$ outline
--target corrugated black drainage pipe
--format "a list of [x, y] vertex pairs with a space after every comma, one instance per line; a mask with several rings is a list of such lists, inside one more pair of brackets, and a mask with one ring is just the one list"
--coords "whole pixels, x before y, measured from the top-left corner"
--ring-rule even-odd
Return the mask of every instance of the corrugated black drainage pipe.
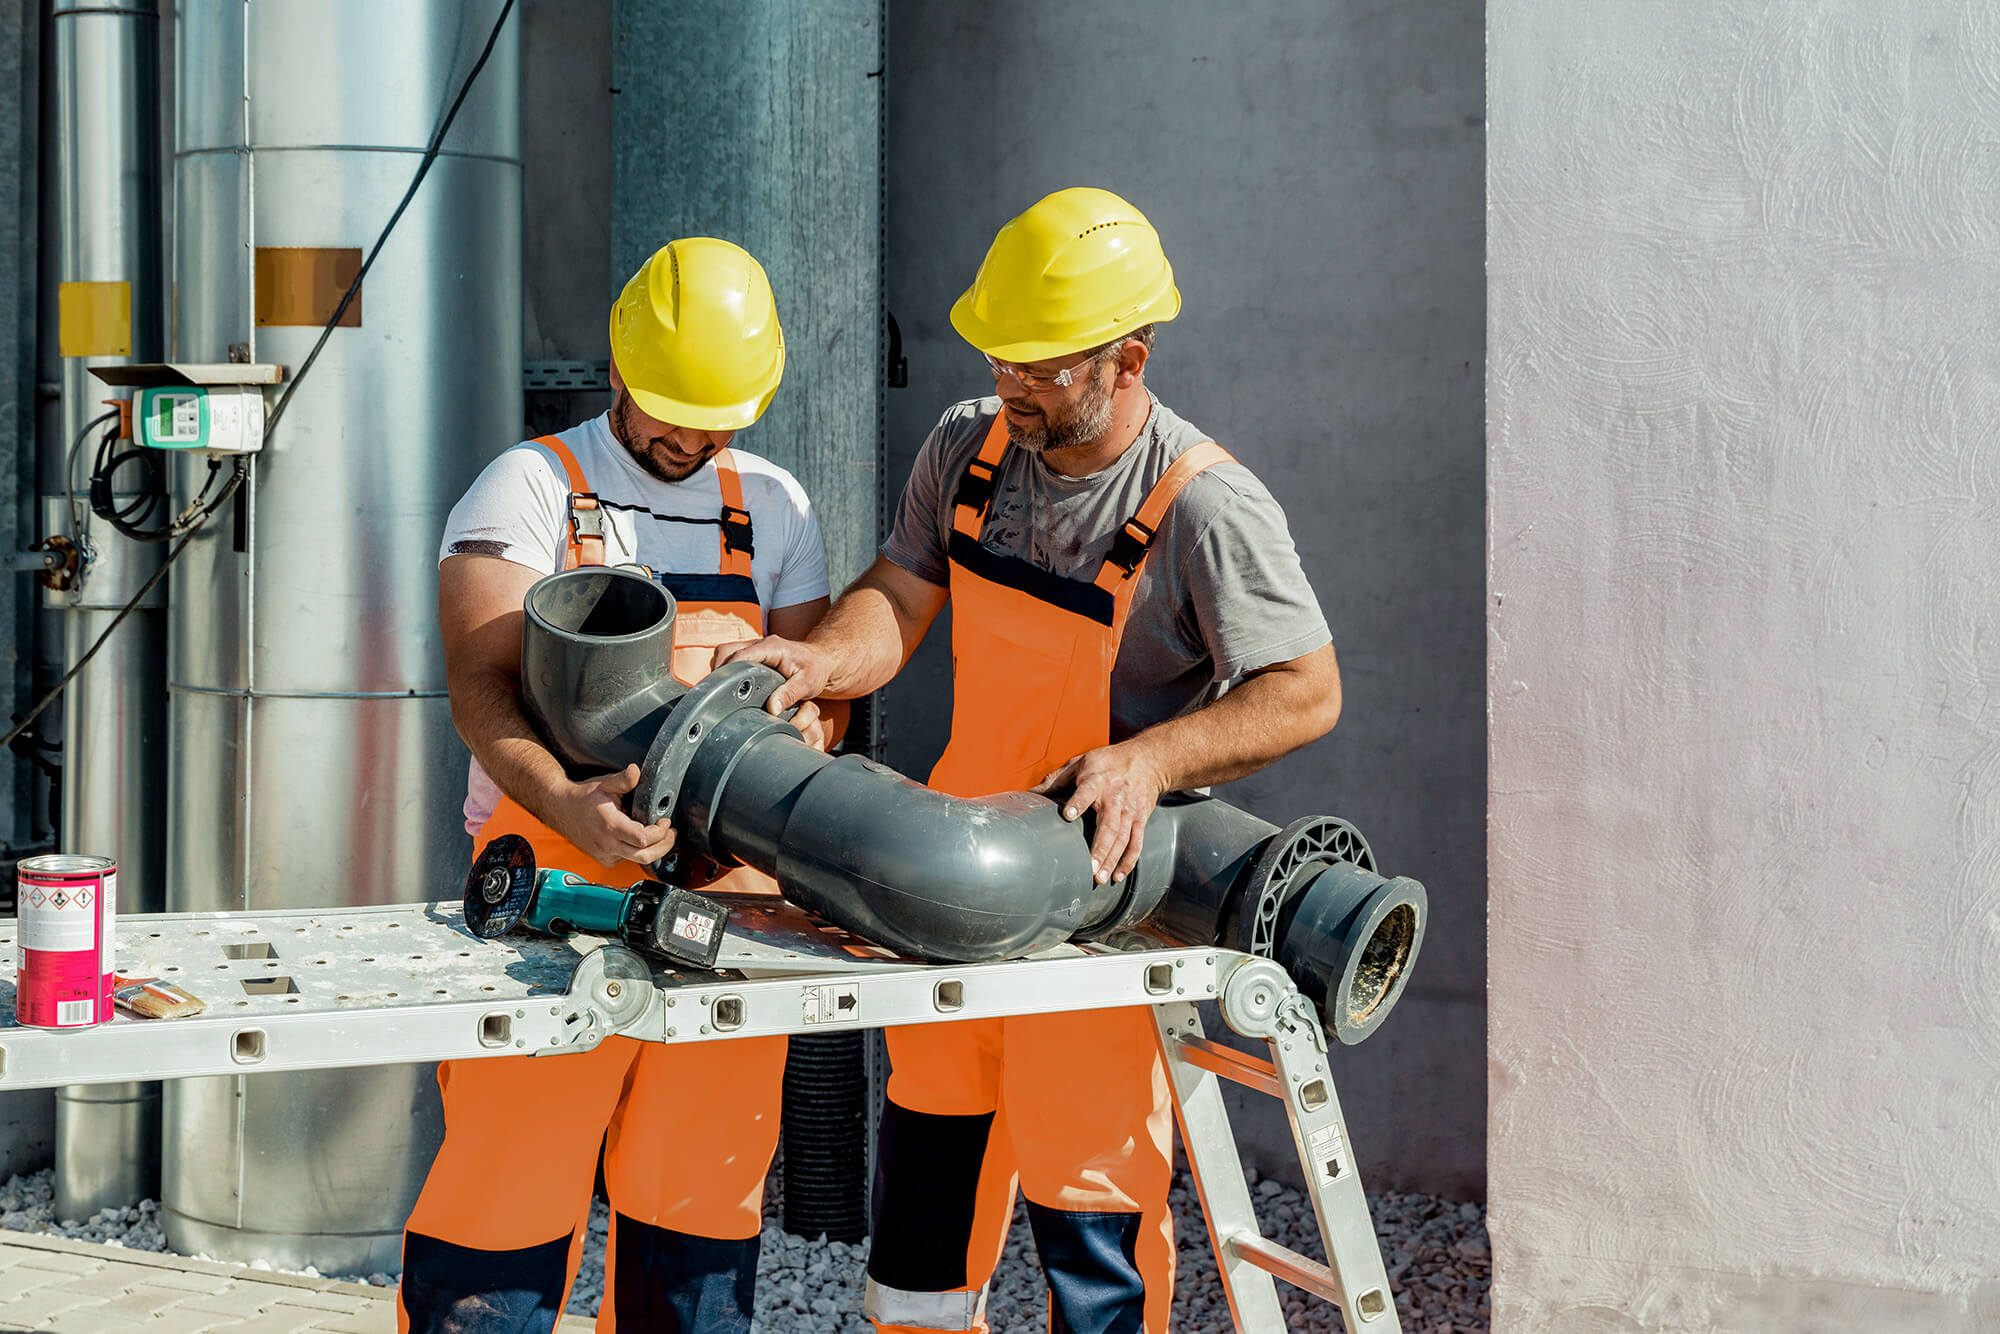
[[782, 1127], [784, 1189], [783, 1226], [792, 1235], [856, 1244], [868, 1234], [868, 1140], [870, 1112], [864, 1030], [792, 1036], [785, 1075]]

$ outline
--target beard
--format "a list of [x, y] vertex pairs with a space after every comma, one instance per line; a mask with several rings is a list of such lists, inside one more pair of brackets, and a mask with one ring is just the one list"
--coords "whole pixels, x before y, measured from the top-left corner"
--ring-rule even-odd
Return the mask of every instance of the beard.
[[725, 446], [706, 446], [690, 461], [679, 453], [666, 435], [651, 434], [629, 392], [620, 390], [608, 419], [612, 433], [640, 468], [658, 480], [671, 483], [687, 479]]
[[1113, 394], [1107, 379], [1094, 366], [1083, 394], [1073, 403], [1055, 413], [1040, 407], [1040, 419], [1024, 426], [1008, 419], [1007, 430], [1010, 444], [1030, 452], [1040, 454], [1090, 444], [1105, 434], [1111, 426], [1114, 411]]

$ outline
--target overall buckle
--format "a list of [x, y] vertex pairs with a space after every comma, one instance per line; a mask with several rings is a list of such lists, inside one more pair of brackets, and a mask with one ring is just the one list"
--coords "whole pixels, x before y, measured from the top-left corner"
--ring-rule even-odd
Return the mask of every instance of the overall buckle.
[[1128, 578], [1134, 574], [1146, 555], [1157, 529], [1144, 525], [1136, 516], [1125, 521], [1106, 556], [1106, 561], [1123, 569]]
[[754, 531], [750, 513], [745, 509], [738, 508], [724, 503], [720, 520], [723, 544], [726, 550], [754, 557]]
[[571, 494], [569, 502], [569, 520], [573, 542], [580, 544], [590, 541], [601, 543], [604, 537], [604, 517], [596, 493], [581, 492]]
[[954, 496], [954, 504], [984, 513], [990, 503], [996, 488], [997, 463], [990, 463], [976, 456], [968, 465], [961, 478]]

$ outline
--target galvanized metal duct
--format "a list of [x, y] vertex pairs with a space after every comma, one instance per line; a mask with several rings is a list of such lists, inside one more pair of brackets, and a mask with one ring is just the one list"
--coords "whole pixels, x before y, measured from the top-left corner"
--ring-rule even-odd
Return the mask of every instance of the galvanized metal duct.
[[1020, 791], [970, 799], [947, 796], [861, 756], [827, 757], [761, 707], [782, 678], [756, 663], [727, 663], [670, 703], [657, 702], [671, 638], [673, 599], [641, 574], [598, 569], [554, 574], [532, 586], [525, 603], [523, 693], [529, 715], [579, 774], [642, 765], [628, 808], [641, 821], [671, 816], [679, 838], [676, 858], [707, 854], [727, 866], [740, 862], [774, 875], [787, 898], [841, 926], [908, 955], [948, 962], [983, 962], [1016, 957], [1072, 939], [1110, 940], [1129, 932], [1173, 944], [1225, 944], [1278, 960], [1323, 1012], [1330, 1033], [1356, 1043], [1378, 1027], [1400, 995], [1421, 944], [1428, 897], [1417, 881], [1379, 876], [1364, 840], [1344, 823], [1322, 816], [1281, 829], [1215, 798], [1188, 795], [1162, 802], [1149, 819], [1140, 862], [1124, 883], [1094, 884], [1085, 824], [1063, 821], [1056, 801]]
[[[883, 152], [887, 5], [884, 0], [816, 0], [810, 4], [762, 4], [728, 0], [619, 0], [612, 8], [612, 270], [627, 275], [669, 237], [706, 234], [735, 240], [758, 258], [771, 276], [790, 349], [785, 385], [745, 444], [795, 473], [819, 515], [833, 588], [843, 588], [873, 559], [886, 512], [881, 428], [884, 392]], [[798, 1171], [804, 1157], [785, 1154], [786, 1206], [808, 1198], [832, 1208], [867, 1191], [866, 1169], [845, 1181]], [[793, 1096], [781, 1111], [786, 1142], [831, 1138], [846, 1128], [837, 1100]], [[853, 1048], [833, 1044], [804, 1060], [833, 1089], [867, 1077]], [[879, 757], [884, 733], [879, 698], [856, 703], [848, 735]], [[794, 1053], [828, 1038], [795, 1036]]]
[[[467, 855], [458, 815], [463, 752], [451, 729], [436, 621], [435, 545], [449, 510], [486, 459], [519, 437], [522, 328], [518, 19], [511, 19], [428, 176], [254, 467], [236, 505], [211, 521], [175, 569], [171, 619], [170, 908], [259, 909], [433, 899]], [[176, 207], [177, 355], [188, 361], [251, 359], [297, 367], [410, 181], [422, 151], [501, 10], [499, 0], [182, 0]], [[179, 1081], [165, 1100], [164, 1229], [177, 1249], [345, 1273], [396, 1268], [402, 1227], [434, 1152], [440, 1128], [430, 1067]], [[181, 499], [198, 489], [206, 469], [189, 459], [176, 482]]]
[[[71, 590], [46, 594], [48, 605], [62, 608], [63, 663], [74, 664], [161, 563], [161, 547], [131, 542], [89, 515], [87, 489], [97, 429], [77, 448], [78, 435], [112, 395], [86, 368], [158, 360], [166, 349], [157, 0], [81, 0], [54, 8], [50, 18], [56, 115], [58, 296], [62, 396], [60, 433], [44, 442], [40, 463], [43, 535], [89, 533], [87, 556]], [[62, 704], [63, 767], [60, 850], [116, 858], [123, 911], [159, 911], [164, 905], [165, 814], [160, 798], [166, 775], [165, 596], [157, 587], [69, 686]], [[125, 1083], [64, 1088], [56, 1094], [56, 1206], [59, 1218], [83, 1219], [103, 1208], [128, 1206], [158, 1191], [160, 1084]], [[116, 480], [131, 483], [129, 467]]]

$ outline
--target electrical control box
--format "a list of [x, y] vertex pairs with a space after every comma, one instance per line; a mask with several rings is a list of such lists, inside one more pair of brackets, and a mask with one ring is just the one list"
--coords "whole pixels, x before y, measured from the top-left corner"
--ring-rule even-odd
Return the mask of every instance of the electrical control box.
[[217, 386], [185, 385], [140, 388], [134, 414], [134, 435], [142, 446], [173, 450], [197, 449], [225, 453], [250, 453], [260, 451], [263, 442], [265, 407], [262, 391], [254, 386]]
[[91, 374], [109, 386], [136, 391], [132, 400], [131, 436], [142, 446], [166, 450], [194, 450], [233, 454], [261, 452], [266, 426], [265, 387], [281, 383], [285, 368], [272, 364], [245, 363], [136, 363], [89, 367]]

